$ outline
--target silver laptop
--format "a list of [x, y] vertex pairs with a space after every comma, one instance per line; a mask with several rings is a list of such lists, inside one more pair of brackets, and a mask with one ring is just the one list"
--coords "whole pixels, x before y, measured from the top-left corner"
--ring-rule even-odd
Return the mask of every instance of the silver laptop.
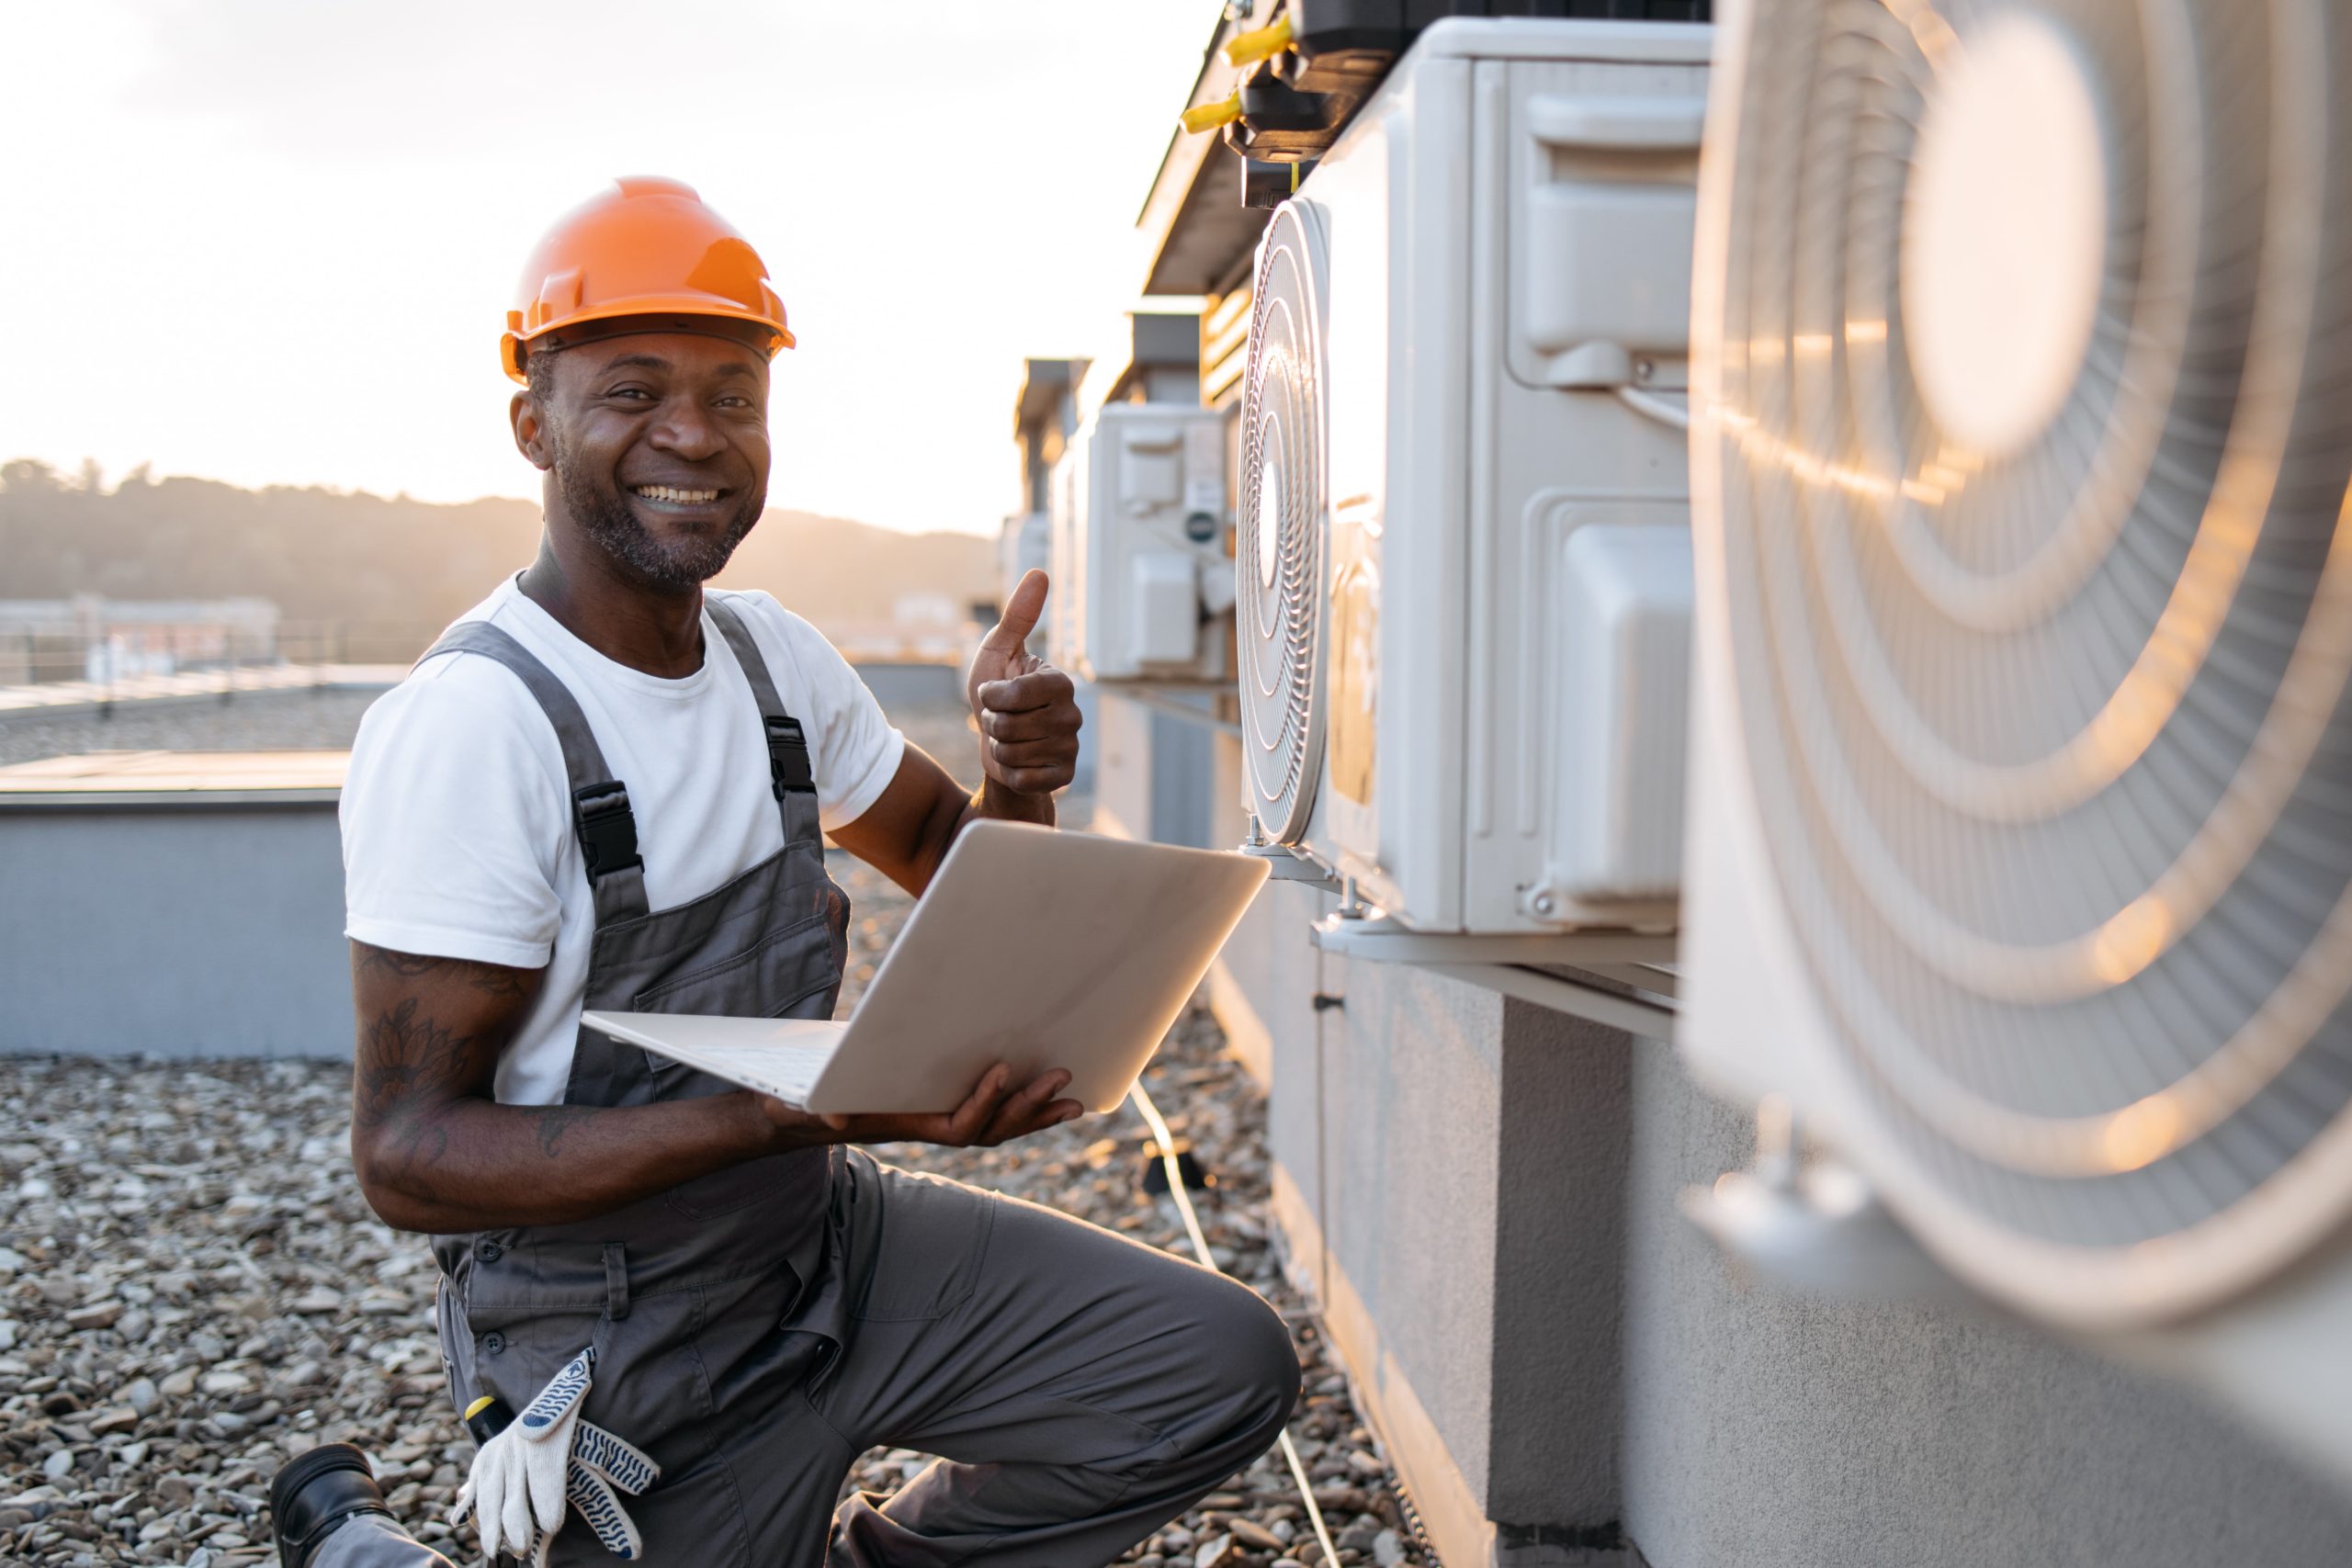
[[1265, 862], [1252, 857], [985, 820], [966, 826], [847, 1022], [589, 1010], [586, 1026], [821, 1114], [927, 1113], [954, 1111], [996, 1061], [1010, 1063], [1017, 1086], [1057, 1067], [1074, 1075], [1063, 1094], [1099, 1112], [1115, 1109], [1193, 994], [1267, 874]]

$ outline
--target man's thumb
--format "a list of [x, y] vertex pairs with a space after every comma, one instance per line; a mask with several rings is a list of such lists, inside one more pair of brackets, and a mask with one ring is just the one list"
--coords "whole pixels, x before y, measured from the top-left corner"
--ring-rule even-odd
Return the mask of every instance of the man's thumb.
[[1042, 615], [1050, 583], [1046, 572], [1034, 568], [1026, 572], [1009, 598], [995, 626], [984, 639], [982, 647], [1008, 654], [1022, 649]]

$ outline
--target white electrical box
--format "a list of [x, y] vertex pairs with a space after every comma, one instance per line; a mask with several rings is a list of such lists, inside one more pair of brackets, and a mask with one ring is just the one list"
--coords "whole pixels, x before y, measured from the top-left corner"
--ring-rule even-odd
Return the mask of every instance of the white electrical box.
[[1517, 936], [1673, 925], [1677, 908], [1690, 586], [1685, 393], [1690, 252], [1712, 28], [1694, 25], [1453, 19], [1428, 28], [1268, 229], [1260, 247], [1244, 416], [1237, 625], [1248, 803], [1261, 836], [1352, 880], [1364, 898], [1417, 932]]
[[1090, 681], [1182, 684], [1230, 679], [1230, 539], [1223, 413], [1194, 405], [1106, 404], [1079, 429], [1053, 475], [1051, 526], [1054, 592], [1048, 658]]

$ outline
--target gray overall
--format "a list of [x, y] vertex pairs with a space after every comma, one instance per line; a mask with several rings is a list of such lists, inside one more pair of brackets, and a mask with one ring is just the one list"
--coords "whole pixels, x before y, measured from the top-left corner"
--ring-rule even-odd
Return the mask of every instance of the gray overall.
[[[582, 1346], [598, 1351], [583, 1417], [644, 1449], [662, 1469], [659, 1483], [628, 1505], [652, 1563], [810, 1568], [1080, 1568], [1106, 1562], [1265, 1451], [1295, 1402], [1298, 1367], [1285, 1328], [1254, 1293], [1213, 1273], [1034, 1205], [883, 1166], [835, 1145], [746, 1162], [590, 1221], [437, 1238], [439, 1333], [456, 1407], [492, 1393], [519, 1411]], [[825, 870], [809, 751], [748, 631], [729, 605], [708, 599], [707, 625], [726, 637], [756, 697], [786, 841], [779, 852], [701, 898], [667, 910], [649, 910], [627, 788], [611, 777], [581, 708], [558, 679], [509, 636], [481, 622], [456, 626], [425, 657], [463, 651], [495, 659], [523, 680], [560, 739], [597, 918], [583, 1005], [594, 1009], [829, 1018], [840, 986], [849, 904]], [[621, 1107], [734, 1090], [734, 1086], [582, 1029], [565, 1102]], [[443, 1560], [380, 1520], [361, 1518], [322, 1541], [314, 1568], [422, 1568]], [[834, 1502], [857, 1454], [878, 1443], [946, 1455], [881, 1506], [866, 1495]], [[555, 1538], [555, 1563], [613, 1562], [576, 1521]]]

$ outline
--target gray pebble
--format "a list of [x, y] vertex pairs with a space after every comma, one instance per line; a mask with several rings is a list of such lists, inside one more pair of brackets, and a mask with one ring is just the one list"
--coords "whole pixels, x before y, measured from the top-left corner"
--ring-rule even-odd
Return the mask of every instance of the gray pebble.
[[1234, 1518], [1228, 1527], [1236, 1540], [1245, 1546], [1260, 1551], [1278, 1551], [1284, 1543], [1283, 1539], [1272, 1530], [1246, 1518]]

